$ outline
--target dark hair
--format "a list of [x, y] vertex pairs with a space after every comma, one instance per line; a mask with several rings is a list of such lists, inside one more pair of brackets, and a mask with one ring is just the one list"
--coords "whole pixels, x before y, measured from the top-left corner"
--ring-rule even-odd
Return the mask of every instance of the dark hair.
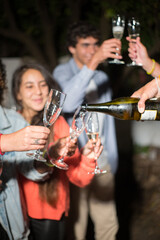
[[70, 46], [75, 47], [79, 38], [83, 38], [92, 37], [96, 39], [100, 42], [100, 32], [97, 28], [90, 24], [86, 22], [80, 21], [81, 22], [76, 22], [69, 26], [69, 28], [67, 34], [67, 49]]
[[[29, 63], [24, 65], [23, 65], [16, 69], [16, 70], [13, 75], [12, 80], [12, 94], [15, 101], [18, 106], [22, 109], [23, 107], [21, 101], [17, 99], [17, 95], [19, 92], [20, 87], [24, 73], [31, 69], [33, 69], [37, 70], [43, 75], [44, 79], [45, 79], [50, 91], [51, 88], [56, 89], [61, 91], [60, 87], [59, 86], [47, 69], [42, 66], [42, 65], [35, 63]], [[33, 118], [31, 124], [37, 125], [41, 125], [42, 123], [42, 114], [43, 110], [42, 110], [34, 117]]]
[[3, 65], [1, 58], [0, 61], [0, 103], [2, 103], [3, 99], [3, 94], [4, 90], [6, 87], [6, 71], [4, 63]]

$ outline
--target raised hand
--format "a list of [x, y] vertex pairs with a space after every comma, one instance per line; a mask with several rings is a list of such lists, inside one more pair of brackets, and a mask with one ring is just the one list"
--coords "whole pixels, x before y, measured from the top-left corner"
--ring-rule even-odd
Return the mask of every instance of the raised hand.
[[109, 58], [120, 59], [122, 59], [122, 56], [120, 55], [121, 49], [121, 41], [117, 39], [113, 38], [112, 39], [106, 40], [104, 41], [96, 52], [93, 56], [91, 60], [87, 65], [89, 69], [95, 70], [99, 64]]
[[[141, 37], [137, 37], [137, 39], [134, 39], [136, 40], [129, 38], [131, 37], [126, 37], [126, 38], [129, 42], [129, 49], [128, 47], [129, 56], [131, 59], [136, 61], [137, 64], [142, 63], [143, 66], [146, 65], [149, 60], [151, 60], [148, 55], [148, 53], [146, 47], [141, 43], [140, 38]], [[133, 40], [135, 43], [137, 44], [133, 44]]]
[[84, 148], [81, 149], [81, 153], [86, 156], [88, 157], [86, 158], [95, 158], [95, 155], [98, 159], [99, 157], [100, 156], [103, 149], [103, 144], [102, 146], [100, 138], [96, 139], [97, 140], [90, 139], [84, 147]]
[[64, 156], [68, 156], [68, 157], [72, 156], [75, 152], [77, 147], [77, 139], [72, 140], [71, 142], [70, 137], [71, 136], [66, 136], [68, 137], [64, 137], [59, 139], [51, 144], [49, 150], [49, 154], [50, 158], [54, 159], [58, 159], [59, 158], [63, 155]]

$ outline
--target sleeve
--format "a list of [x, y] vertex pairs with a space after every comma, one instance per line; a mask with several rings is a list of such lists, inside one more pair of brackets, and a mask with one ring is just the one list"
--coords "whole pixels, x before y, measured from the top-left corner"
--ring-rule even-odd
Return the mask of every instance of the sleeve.
[[63, 106], [63, 112], [65, 112], [69, 113], [75, 111], [76, 108], [80, 105], [81, 105], [85, 97], [86, 91], [86, 89], [90, 81], [94, 75], [95, 73], [96, 72], [89, 69], [85, 66], [81, 69], [78, 73], [74, 74], [74, 76], [69, 73], [66, 68], [65, 65], [63, 65], [56, 68], [53, 73], [54, 78], [58, 83], [62, 89], [62, 91], [66, 93], [67, 95], [65, 102]]
[[65, 160], [66, 162], [69, 166], [69, 168], [66, 173], [68, 177], [69, 181], [76, 185], [80, 187], [84, 187], [90, 183], [94, 176], [94, 174], [88, 174], [88, 172], [94, 171], [95, 165], [95, 161], [94, 159], [90, 159], [80, 153], [78, 149], [77, 150], [75, 154], [75, 155]]
[[[49, 177], [51, 172], [40, 173], [35, 169], [34, 164], [34, 160], [29, 158], [26, 154], [28, 152], [16, 152], [16, 160], [18, 169], [20, 173], [28, 179], [35, 181], [41, 181], [45, 180]], [[53, 168], [51, 168], [51, 171], [53, 171]]]

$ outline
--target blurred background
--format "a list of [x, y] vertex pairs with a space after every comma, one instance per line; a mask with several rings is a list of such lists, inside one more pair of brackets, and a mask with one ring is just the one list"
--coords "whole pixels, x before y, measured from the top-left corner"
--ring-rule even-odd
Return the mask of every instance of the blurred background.
[[[159, 62], [160, 56], [160, 0], [154, 0], [85, 0], [29, 0], [25, 1], [19, 0], [0, 0], [0, 56], [5, 64], [7, 69], [8, 89], [5, 94], [4, 105], [8, 107], [14, 107], [14, 103], [11, 96], [10, 89], [10, 81], [12, 74], [16, 67], [29, 60], [36, 61], [45, 65], [52, 72], [55, 66], [61, 61], [65, 61], [69, 57], [65, 47], [66, 41], [66, 31], [69, 24], [75, 21], [82, 20], [88, 21], [99, 28], [101, 33], [102, 41], [113, 37], [111, 19], [116, 14], [124, 15], [126, 20], [133, 16], [139, 19], [141, 26], [141, 31], [140, 35], [142, 43], [147, 47], [150, 56]], [[118, 146], [119, 152], [119, 166], [116, 178], [116, 189], [117, 211], [119, 219], [120, 228], [117, 238], [121, 240], [130, 239], [137, 240], [160, 239], [160, 229], [159, 225], [160, 217], [160, 134], [160, 126], [158, 122], [136, 122], [115, 120], [116, 124]], [[152, 79], [141, 67], [128, 67], [125, 65], [109, 65], [107, 61], [100, 66], [110, 77], [113, 94], [113, 98], [124, 96], [130, 96], [137, 89]], [[128, 44], [125, 38], [127, 35], [127, 29], [126, 27], [122, 41], [122, 52], [123, 58], [126, 63], [130, 61], [127, 50]], [[88, 224], [87, 239], [93, 239], [93, 226], [91, 220]]]

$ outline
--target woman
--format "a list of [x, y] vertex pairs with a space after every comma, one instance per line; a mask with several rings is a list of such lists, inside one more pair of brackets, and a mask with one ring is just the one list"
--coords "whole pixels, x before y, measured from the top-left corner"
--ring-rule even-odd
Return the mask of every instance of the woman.
[[[73, 156], [65, 158], [65, 160], [69, 166], [68, 171], [61, 170], [54, 168], [49, 180], [40, 184], [28, 180], [23, 177], [21, 181], [27, 205], [28, 213], [30, 220], [30, 226], [33, 239], [53, 239], [63, 239], [65, 227], [65, 218], [68, 214], [69, 208], [69, 181], [81, 187], [82, 187], [89, 183], [92, 179], [93, 175], [86, 174], [90, 171], [94, 169], [94, 159], [93, 146], [90, 142], [79, 152], [78, 148], [75, 149], [75, 143], [70, 142], [66, 145], [69, 145], [67, 154]], [[12, 86], [13, 88], [13, 95], [20, 108], [20, 112], [27, 121], [32, 124], [40, 124], [42, 121], [42, 114], [45, 102], [47, 98], [50, 88], [57, 88], [57, 86], [51, 86], [55, 83], [51, 76], [42, 66], [35, 64], [29, 64], [18, 68], [13, 76]], [[53, 156], [60, 156], [66, 147], [65, 145], [69, 135], [69, 126], [61, 115], [52, 127], [52, 151], [48, 152]], [[96, 152], [98, 157], [103, 148], [100, 145], [100, 140], [98, 140]]]
[[[5, 67], [0, 60], [0, 117], [1, 115], [0, 127], [1, 139], [0, 147], [1, 149], [1, 153], [0, 158], [3, 162], [3, 168], [1, 177], [2, 183], [2, 187], [0, 193], [0, 239], [8, 239], [13, 240], [24, 239], [28, 239], [29, 231], [26, 219], [24, 215], [21, 203], [20, 194], [18, 183], [18, 171], [25, 175], [26, 177], [37, 181], [46, 179], [49, 175], [48, 170], [42, 174], [35, 169], [33, 165], [34, 161], [28, 158], [25, 152], [20, 152], [23, 150], [37, 149], [38, 147], [43, 148], [46, 142], [46, 140], [50, 131], [47, 128], [35, 126], [28, 127], [26, 122], [19, 114], [12, 110], [2, 107], [3, 94], [5, 87], [5, 75], [6, 77]], [[41, 139], [39, 147], [35, 142], [36, 138]], [[9, 151], [20, 151], [18, 152], [7, 152]], [[6, 151], [5, 155], [3, 153]]]

